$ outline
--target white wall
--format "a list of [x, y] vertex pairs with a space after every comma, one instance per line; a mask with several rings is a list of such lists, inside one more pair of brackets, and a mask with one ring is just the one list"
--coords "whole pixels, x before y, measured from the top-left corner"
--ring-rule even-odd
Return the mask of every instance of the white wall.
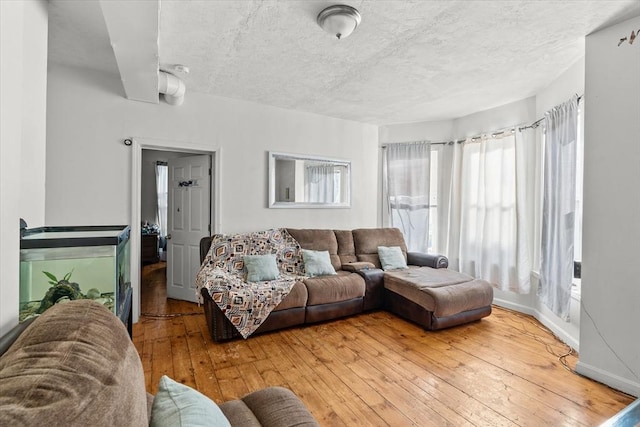
[[640, 29], [640, 16], [589, 35], [586, 39], [584, 215], [580, 360], [576, 369], [581, 373], [636, 396], [640, 395], [640, 283], [638, 265], [640, 250], [640, 144], [640, 46], [636, 43], [617, 46], [618, 39]]
[[41, 0], [0, 2], [0, 111], [0, 315], [0, 336], [17, 324], [18, 315], [19, 251], [19, 218], [25, 218], [31, 228], [44, 225], [44, 211], [45, 189], [44, 185], [45, 159], [46, 72], [48, 17], [47, 1]]
[[[215, 172], [220, 178], [220, 194], [216, 195], [218, 217], [213, 231], [226, 233], [252, 231], [273, 227], [328, 228], [376, 227], [378, 206], [377, 169], [370, 166], [378, 163], [378, 134], [376, 126], [255, 104], [248, 102], [188, 92], [184, 104], [178, 108], [162, 102], [157, 105], [126, 100], [122, 94], [121, 82], [117, 76], [49, 63], [47, 149], [47, 177], [46, 224], [54, 225], [131, 224], [131, 178], [133, 149], [122, 144], [125, 138], [132, 137], [147, 141], [163, 140], [162, 147], [170, 148], [165, 141], [176, 141], [179, 146], [196, 146], [201, 150], [215, 151], [221, 167]], [[352, 207], [348, 209], [268, 209], [268, 150], [346, 159], [352, 161]], [[137, 318], [138, 288], [137, 267], [132, 267], [132, 284], [134, 296], [134, 319]]]
[[45, 182], [46, 160], [46, 103], [48, 31], [48, 5], [46, 0], [29, 0], [24, 3], [25, 22], [23, 60], [23, 95], [22, 145], [20, 185], [29, 191], [21, 191], [20, 198], [21, 214], [30, 228], [44, 225], [45, 215]]
[[380, 144], [428, 140], [432, 142], [441, 142], [450, 140], [454, 134], [453, 127], [453, 120], [444, 120], [433, 122], [421, 122], [380, 126], [379, 133]]
[[454, 120], [453, 127], [453, 136], [458, 139], [475, 136], [484, 133], [522, 124], [529, 124], [536, 120], [535, 109], [535, 97], [528, 98], [483, 111], [468, 115]]
[[[159, 105], [129, 101], [122, 97], [119, 79], [115, 76], [50, 64], [48, 99], [47, 201], [46, 222], [50, 225], [129, 223], [131, 150], [121, 142], [131, 136], [188, 142], [221, 150], [221, 181], [220, 231], [227, 232], [249, 231], [278, 226], [335, 228], [375, 227], [378, 199], [376, 186], [377, 170], [369, 166], [378, 162], [376, 126], [254, 104], [248, 102], [188, 92], [184, 105], [176, 107], [163, 103]], [[352, 161], [353, 191], [352, 209], [267, 209], [267, 154], [269, 150], [344, 158]]]

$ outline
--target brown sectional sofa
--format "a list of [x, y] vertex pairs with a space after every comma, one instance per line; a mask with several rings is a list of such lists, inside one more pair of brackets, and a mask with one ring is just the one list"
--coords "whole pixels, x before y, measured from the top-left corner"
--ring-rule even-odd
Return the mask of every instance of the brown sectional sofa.
[[[337, 275], [307, 278], [295, 284], [292, 290], [254, 333], [260, 333], [306, 323], [314, 323], [351, 315], [371, 310], [384, 308], [395, 314], [417, 323], [429, 330], [436, 330], [480, 319], [490, 314], [493, 291], [489, 283], [446, 269], [448, 262], [447, 257], [408, 252], [401, 232], [394, 228], [376, 228], [348, 230], [303, 229], [286, 229], [303, 249], [328, 251]], [[211, 298], [206, 289], [202, 289], [206, 319], [212, 339], [217, 342], [241, 336]], [[400, 246], [410, 269], [386, 272], [382, 270], [378, 254], [378, 246]], [[205, 237], [200, 242], [201, 261], [205, 258], [211, 243], [211, 237]]]
[[[155, 397], [146, 392], [143, 367], [137, 351], [121, 321], [102, 305], [90, 300], [77, 300], [56, 305], [34, 320], [25, 329], [22, 324], [0, 339], [0, 425], [5, 426], [145, 426], [154, 425], [152, 408]], [[279, 426], [286, 427], [319, 426], [302, 401], [289, 390], [281, 387], [268, 387], [249, 394], [241, 399], [228, 401], [217, 405], [232, 426]], [[204, 419], [200, 425], [212, 425], [213, 421]], [[182, 410], [188, 410], [193, 401], [188, 401]]]

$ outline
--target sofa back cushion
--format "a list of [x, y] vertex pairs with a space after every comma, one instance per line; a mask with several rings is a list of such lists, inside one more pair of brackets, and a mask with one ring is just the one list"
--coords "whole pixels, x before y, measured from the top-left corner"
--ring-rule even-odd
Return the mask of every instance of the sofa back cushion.
[[340, 259], [342, 264], [346, 264], [352, 262], [357, 262], [358, 260], [355, 251], [353, 236], [351, 230], [334, 230], [337, 239], [338, 245], [338, 255]]
[[139, 356], [122, 322], [104, 306], [91, 300], [76, 300], [54, 306], [35, 320], [0, 359], [0, 425], [7, 426], [53, 424], [57, 425], [108, 426], [148, 426], [147, 398], [143, 370]]
[[355, 253], [359, 261], [364, 262], [372, 262], [377, 268], [381, 268], [381, 265], [378, 254], [378, 247], [381, 246], [391, 247], [396, 246], [400, 247], [406, 261], [407, 250], [404, 238], [400, 230], [396, 228], [376, 228], [372, 229], [356, 229], [352, 231], [355, 248]]
[[319, 229], [290, 229], [286, 229], [292, 237], [297, 241], [302, 249], [318, 251], [328, 251], [333, 266], [335, 270], [339, 270], [342, 264], [339, 256], [338, 255], [338, 242], [335, 234], [333, 230]]

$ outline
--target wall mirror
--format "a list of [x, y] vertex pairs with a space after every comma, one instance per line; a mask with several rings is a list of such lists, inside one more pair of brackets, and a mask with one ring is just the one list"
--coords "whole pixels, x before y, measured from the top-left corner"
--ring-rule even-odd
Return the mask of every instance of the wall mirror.
[[269, 208], [348, 208], [351, 204], [350, 194], [351, 190], [351, 165], [349, 161], [312, 156], [273, 152], [269, 152]]

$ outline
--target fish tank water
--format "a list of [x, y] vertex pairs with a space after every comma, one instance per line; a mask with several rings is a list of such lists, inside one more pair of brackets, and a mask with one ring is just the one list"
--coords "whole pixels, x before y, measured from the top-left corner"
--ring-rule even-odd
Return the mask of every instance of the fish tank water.
[[131, 286], [130, 271], [130, 226], [79, 226], [77, 227], [43, 227], [26, 230], [21, 238], [20, 261], [19, 318], [20, 322], [39, 315], [54, 305], [77, 299], [91, 299], [102, 304], [120, 317], [125, 309], [126, 297]]

